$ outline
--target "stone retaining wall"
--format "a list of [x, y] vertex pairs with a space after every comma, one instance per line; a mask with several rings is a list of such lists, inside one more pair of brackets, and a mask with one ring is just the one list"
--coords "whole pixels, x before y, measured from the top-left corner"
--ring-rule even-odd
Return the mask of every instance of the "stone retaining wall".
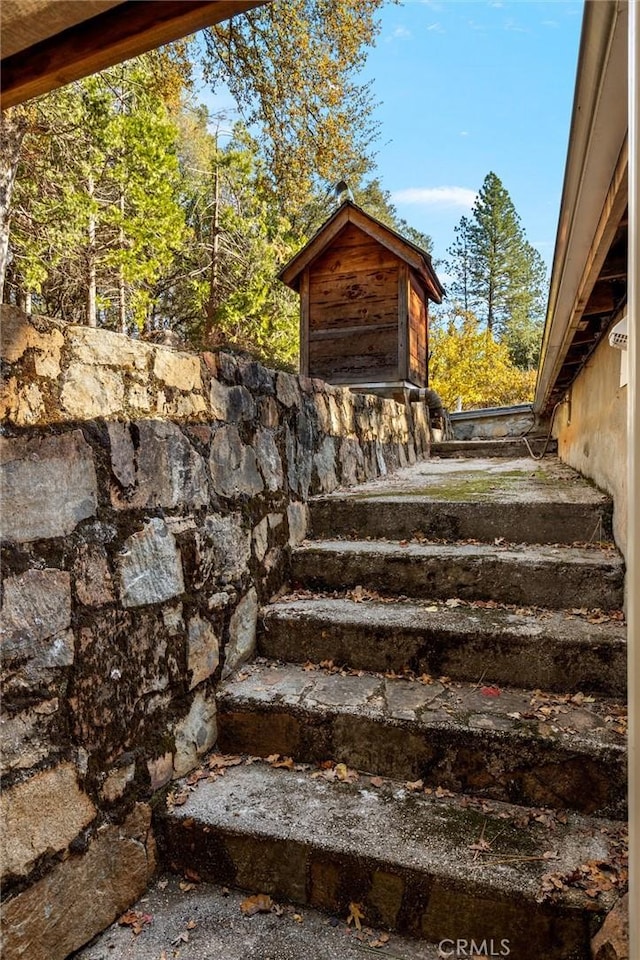
[[[537, 423], [530, 403], [508, 407], [489, 408], [449, 413], [454, 440], [487, 439], [491, 440], [521, 437], [525, 434], [540, 433], [545, 425]], [[533, 426], [537, 428], [532, 431]]]
[[194, 356], [101, 330], [69, 326], [2, 307], [3, 431], [1, 446], [3, 749], [2, 781], [5, 959], [61, 960], [105, 926], [141, 893], [156, 864], [149, 807], [154, 793], [194, 768], [216, 739], [215, 689], [219, 680], [253, 654], [258, 609], [286, 580], [289, 548], [306, 536], [308, 495], [367, 480], [428, 454], [428, 426], [424, 411], [279, 372], [228, 354]]

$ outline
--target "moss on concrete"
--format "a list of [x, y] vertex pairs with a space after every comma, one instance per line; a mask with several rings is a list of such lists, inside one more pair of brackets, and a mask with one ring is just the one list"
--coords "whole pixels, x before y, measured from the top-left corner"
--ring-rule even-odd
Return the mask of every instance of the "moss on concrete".
[[[472, 472], [466, 471], [458, 476], [453, 475], [447, 478], [446, 482], [439, 481], [423, 486], [391, 491], [352, 493], [349, 499], [384, 499], [390, 496], [407, 498], [424, 497], [431, 499], [446, 501], [481, 501], [485, 499], [492, 499], [491, 495], [495, 494], [531, 476], [530, 472], [522, 470], [514, 470], [489, 475], [483, 471]], [[536, 477], [537, 481], [548, 479], [544, 476]]]

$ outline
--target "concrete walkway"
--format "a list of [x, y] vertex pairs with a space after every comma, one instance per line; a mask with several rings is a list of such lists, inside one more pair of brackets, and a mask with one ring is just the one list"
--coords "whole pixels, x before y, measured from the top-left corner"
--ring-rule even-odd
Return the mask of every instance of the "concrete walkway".
[[282, 903], [274, 904], [275, 912], [259, 913], [250, 917], [243, 914], [240, 906], [250, 895], [213, 884], [186, 882], [179, 877], [167, 876], [159, 879], [142, 899], [127, 912], [134, 924], [137, 913], [141, 930], [136, 936], [133, 925], [114, 924], [92, 943], [73, 956], [75, 960], [178, 960], [364, 960], [377, 954], [387, 960], [435, 960], [442, 956], [436, 945], [366, 928], [359, 932], [346, 922], [347, 917], [323, 914], [309, 908]]
[[538, 462], [530, 458], [507, 459], [489, 458], [443, 459], [433, 458], [399, 470], [390, 476], [340, 491], [341, 496], [357, 498], [372, 496], [381, 498], [394, 497], [423, 497], [428, 500], [450, 500], [492, 502], [555, 502], [593, 504], [607, 503], [608, 497], [578, 473], [555, 457], [546, 457]]

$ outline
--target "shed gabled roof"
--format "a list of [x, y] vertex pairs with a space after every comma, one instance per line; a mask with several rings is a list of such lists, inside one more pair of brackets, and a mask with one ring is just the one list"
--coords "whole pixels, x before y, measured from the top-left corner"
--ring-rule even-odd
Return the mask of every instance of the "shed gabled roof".
[[278, 276], [281, 281], [295, 290], [299, 289], [301, 275], [305, 268], [322, 255], [341, 231], [350, 223], [354, 225], [404, 261], [419, 274], [425, 284], [429, 298], [440, 304], [445, 292], [433, 268], [430, 255], [418, 246], [370, 215], [350, 200], [346, 200], [320, 228], [304, 247], [283, 267]]

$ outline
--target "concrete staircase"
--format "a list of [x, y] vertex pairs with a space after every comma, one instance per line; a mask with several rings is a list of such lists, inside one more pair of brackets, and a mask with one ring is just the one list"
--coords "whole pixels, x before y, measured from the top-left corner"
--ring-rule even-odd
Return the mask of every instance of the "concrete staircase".
[[[611, 506], [606, 498], [557, 460], [435, 460], [414, 466], [389, 479], [311, 502], [312, 537], [292, 553], [292, 592], [262, 611], [258, 658], [224, 683], [219, 691], [219, 753], [174, 792], [174, 801], [159, 817], [160, 843], [173, 870], [317, 908], [344, 919], [357, 903], [367, 923], [434, 944], [473, 940], [521, 960], [587, 960], [590, 940], [623, 884], [626, 759], [624, 734], [625, 634], [619, 611], [623, 597], [623, 565], [611, 542]], [[308, 944], [286, 956], [313, 958]]]

